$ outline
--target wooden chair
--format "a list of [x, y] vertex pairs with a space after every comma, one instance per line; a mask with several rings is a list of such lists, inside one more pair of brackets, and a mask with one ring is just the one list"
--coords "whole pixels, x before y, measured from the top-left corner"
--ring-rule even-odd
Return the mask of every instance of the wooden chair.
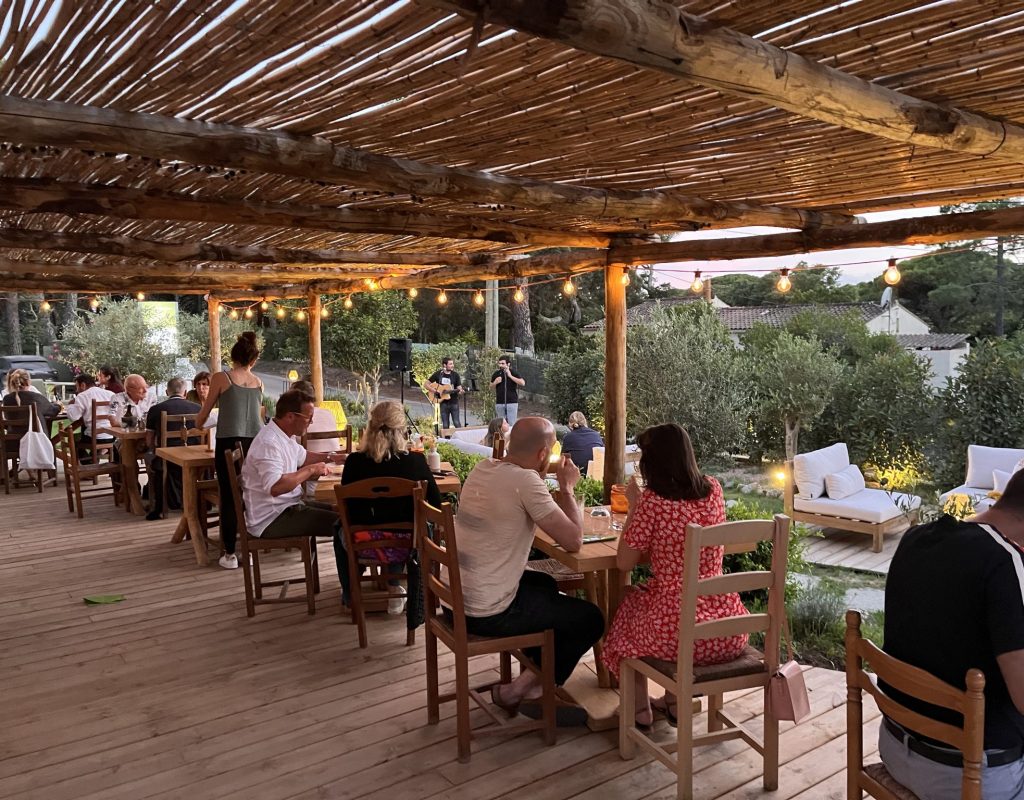
[[[861, 634], [861, 614], [849, 609], [846, 614], [847, 732], [847, 798], [859, 800], [864, 792], [879, 800], [918, 800], [915, 794], [895, 781], [881, 762], [864, 765], [862, 692], [868, 692], [886, 717], [903, 727], [960, 750], [964, 756], [961, 795], [964, 800], [982, 800], [981, 772], [984, 753], [985, 677], [979, 669], [969, 669], [965, 677], [966, 691], [959, 690], [928, 673], [886, 654]], [[948, 709], [963, 717], [964, 725], [960, 727], [936, 721], [904, 706], [885, 693], [878, 685], [878, 679], [904, 694], [937, 707]], [[864, 670], [864, 660], [870, 663], [874, 676]]]
[[[69, 512], [76, 512], [79, 519], [84, 518], [83, 500], [91, 497], [112, 496], [116, 507], [120, 501], [120, 495], [116, 482], [121, 473], [120, 465], [112, 461], [84, 465], [80, 463], [73, 428], [69, 426], [60, 430], [55, 445], [55, 453], [64, 466], [65, 482]], [[111, 481], [109, 486], [98, 484], [98, 478], [105, 475], [109, 476]], [[91, 482], [92, 486], [83, 489], [83, 482]]]
[[[671, 662], [649, 659], [623, 659], [620, 669], [620, 754], [626, 759], [634, 757], [636, 744], [640, 744], [676, 773], [678, 800], [693, 800], [693, 747], [740, 738], [763, 756], [763, 785], [768, 792], [778, 788], [778, 722], [767, 713], [768, 683], [779, 667], [779, 639], [783, 615], [790, 519], [778, 514], [773, 519], [733, 522], [705, 527], [687, 525], [686, 533], [677, 661]], [[675, 743], [658, 744], [634, 726], [636, 672], [662, 686], [678, 699], [678, 725]], [[701, 547], [727, 547], [731, 551], [752, 549], [764, 540], [772, 543], [772, 569], [768, 571], [734, 573], [698, 580]], [[695, 623], [697, 597], [768, 589], [767, 612]], [[757, 632], [765, 633], [764, 654], [751, 646], [735, 661], [713, 666], [693, 666], [694, 641]], [[724, 692], [761, 687], [764, 693], [763, 737], [731, 717], [723, 708]], [[708, 696], [707, 733], [693, 734], [694, 707], [689, 699], [701, 693]]]
[[[391, 573], [386, 571], [391, 564], [379, 560], [370, 555], [370, 551], [386, 548], [413, 549], [416, 529], [416, 507], [413, 503], [413, 518], [407, 521], [382, 524], [360, 525], [351, 522], [348, 502], [372, 500], [398, 502], [405, 498], [411, 503], [417, 482], [398, 478], [376, 478], [345, 485], [338, 484], [335, 488], [338, 510], [348, 561], [351, 619], [358, 628], [359, 648], [368, 647], [361, 573], [364, 566], [379, 569], [383, 574], [374, 578], [382, 592], [386, 592], [389, 597], [408, 597], [389, 587], [386, 581], [409, 576], [407, 571]], [[395, 534], [393, 538], [357, 542], [356, 534], [367, 531], [383, 531]], [[416, 631], [410, 627], [407, 634], [407, 646], [414, 644]]]
[[[157, 447], [164, 447], [192, 445], [208, 445], [210, 437], [210, 429], [196, 429], [196, 419], [199, 414], [172, 414], [162, 411], [157, 439]], [[200, 499], [204, 509], [211, 504], [207, 501], [212, 500], [212, 506], [220, 502], [216, 479], [199, 482]], [[166, 463], [161, 471], [162, 493], [163, 502], [160, 510], [161, 516], [166, 517], [168, 496], [168, 466]], [[200, 513], [200, 519], [206, 517], [206, 513]]]
[[352, 443], [353, 439], [351, 426], [346, 428], [331, 431], [311, 432], [304, 433], [301, 438], [301, 443], [303, 447], [308, 449], [308, 443], [313, 442], [327, 440], [334, 440], [338, 445], [337, 450], [341, 452], [352, 453]]
[[492, 459], [499, 460], [503, 458], [505, 454], [505, 442], [503, 438], [496, 436], [493, 441], [492, 448]]
[[110, 413], [111, 407], [110, 401], [98, 401], [94, 399], [91, 403], [91, 420], [90, 425], [91, 441], [83, 447], [88, 454], [93, 464], [100, 464], [101, 456], [105, 454], [108, 461], [114, 461], [114, 454], [115, 442], [113, 438], [98, 443], [96, 439], [98, 429], [103, 428], [120, 426], [121, 421]]
[[[22, 488], [22, 483], [19, 477], [20, 444], [23, 437], [29, 430], [36, 430], [38, 423], [35, 404], [18, 405], [0, 405], [0, 478], [3, 482], [5, 494], [10, 494], [11, 487]], [[37, 479], [28, 481], [29, 486], [35, 485], [40, 494], [43, 490], [43, 470], [35, 470]]]
[[[247, 616], [252, 618], [255, 614], [255, 605], [306, 601], [308, 614], [315, 615], [315, 597], [320, 590], [316, 542], [314, 537], [302, 536], [266, 539], [250, 536], [246, 526], [240, 479], [240, 473], [244, 457], [241, 445], [226, 454], [229, 480], [236, 514], [240, 551], [239, 558], [243, 570]], [[300, 550], [304, 568], [305, 596], [287, 596], [288, 587], [293, 581], [286, 579], [270, 581], [262, 581], [259, 554], [277, 550], [287, 550], [293, 548]], [[281, 586], [281, 590], [277, 597], [263, 598], [263, 589]]]
[[[416, 489], [418, 535], [417, 541], [421, 558], [424, 593], [428, 724], [437, 724], [440, 719], [440, 704], [454, 700], [456, 704], [458, 759], [464, 762], [470, 759], [472, 735], [497, 733], [517, 734], [529, 730], [539, 730], [548, 746], [556, 743], [556, 689], [554, 681], [554, 632], [549, 629], [538, 633], [496, 638], [468, 635], [454, 522], [450, 504], [446, 503], [438, 510], [425, 501], [422, 489]], [[511, 657], [515, 656], [522, 666], [542, 675], [542, 720], [510, 721], [481, 694], [497, 682], [474, 688], [469, 683], [469, 659], [475, 656], [500, 653], [500, 684], [511, 681]], [[455, 691], [444, 695], [439, 694], [438, 655], [438, 639], [455, 655]], [[476, 703], [493, 722], [471, 731], [470, 700]], [[539, 670], [523, 653], [524, 648], [541, 648], [541, 666]], [[451, 610], [451, 621], [439, 610], [441, 601]], [[441, 577], [442, 567], [447, 573], [447, 583]]]

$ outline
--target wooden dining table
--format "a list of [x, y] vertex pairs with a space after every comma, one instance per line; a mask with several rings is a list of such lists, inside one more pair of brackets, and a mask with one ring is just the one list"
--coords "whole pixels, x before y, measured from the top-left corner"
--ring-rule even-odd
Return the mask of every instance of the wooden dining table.
[[119, 442], [119, 455], [126, 512], [144, 517], [146, 511], [140, 490], [138, 460], [140, 454], [144, 447], [147, 436], [146, 428], [129, 430], [120, 426], [107, 425], [96, 429], [98, 435], [109, 434]]
[[[334, 487], [340, 482], [344, 464], [341, 469], [319, 479], [314, 492], [314, 500], [334, 505], [336, 501]], [[454, 471], [451, 464], [447, 462], [441, 462], [441, 471], [447, 473], [443, 475], [435, 475], [435, 481], [439, 490], [442, 494], [449, 493], [457, 494], [461, 492], [462, 485], [458, 475]]]
[[199, 498], [198, 483], [204, 471], [213, 469], [215, 464], [214, 452], [205, 444], [156, 448], [156, 455], [169, 463], [178, 465], [182, 471], [182, 515], [171, 539], [172, 543], [179, 543], [190, 535], [197, 563], [201, 566], [208, 564], [207, 545], [199, 515]]

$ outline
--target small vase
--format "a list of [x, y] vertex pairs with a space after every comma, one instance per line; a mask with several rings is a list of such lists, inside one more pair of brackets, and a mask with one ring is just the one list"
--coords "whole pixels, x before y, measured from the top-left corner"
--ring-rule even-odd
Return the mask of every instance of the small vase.
[[439, 471], [441, 467], [441, 459], [439, 454], [436, 449], [432, 449], [427, 454], [426, 458], [428, 466], [432, 471]]

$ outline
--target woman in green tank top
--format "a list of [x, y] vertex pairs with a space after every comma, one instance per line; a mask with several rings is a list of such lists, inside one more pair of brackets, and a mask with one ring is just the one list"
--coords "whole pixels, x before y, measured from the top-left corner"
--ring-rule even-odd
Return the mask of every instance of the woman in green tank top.
[[201, 427], [207, 420], [214, 406], [218, 406], [215, 452], [215, 466], [220, 492], [220, 531], [224, 552], [218, 562], [225, 569], [236, 569], [238, 565], [235, 549], [237, 537], [237, 521], [229, 478], [226, 454], [240, 444], [246, 454], [253, 439], [262, 427], [263, 421], [262, 395], [264, 390], [261, 381], [251, 372], [259, 356], [256, 333], [245, 331], [231, 349], [232, 368], [226, 372], [215, 372], [211, 375], [209, 392], [197, 419], [197, 425]]

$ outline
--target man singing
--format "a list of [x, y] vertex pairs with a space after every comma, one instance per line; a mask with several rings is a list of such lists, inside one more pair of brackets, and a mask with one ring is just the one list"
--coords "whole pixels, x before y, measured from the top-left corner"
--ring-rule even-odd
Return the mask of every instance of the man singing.
[[525, 385], [526, 381], [511, 369], [509, 357], [503, 356], [498, 359], [498, 369], [491, 375], [491, 385], [495, 387], [496, 393], [496, 416], [504, 418], [511, 426], [515, 425], [518, 413], [518, 389]]

